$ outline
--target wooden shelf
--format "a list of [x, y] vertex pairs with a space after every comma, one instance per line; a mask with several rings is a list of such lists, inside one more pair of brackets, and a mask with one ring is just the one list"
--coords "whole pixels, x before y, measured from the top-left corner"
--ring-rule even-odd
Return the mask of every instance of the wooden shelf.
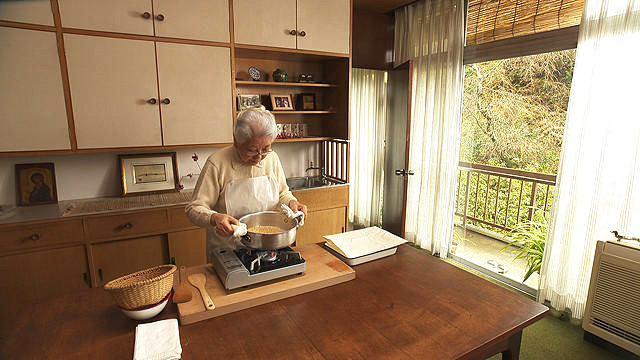
[[332, 137], [307, 137], [303, 138], [299, 138], [281, 139], [277, 139], [273, 142], [278, 143], [299, 142], [310, 142], [319, 141], [330, 140], [334, 138]]
[[319, 110], [309, 111], [296, 111], [286, 110], [282, 110], [280, 111], [271, 111], [273, 114], [278, 115], [283, 115], [304, 114], [333, 114], [336, 112], [334, 111]]
[[242, 85], [265, 86], [277, 86], [300, 87], [337, 87], [337, 85], [324, 83], [314, 83], [292, 82], [283, 82], [261, 81], [256, 81], [236, 80], [236, 85]]

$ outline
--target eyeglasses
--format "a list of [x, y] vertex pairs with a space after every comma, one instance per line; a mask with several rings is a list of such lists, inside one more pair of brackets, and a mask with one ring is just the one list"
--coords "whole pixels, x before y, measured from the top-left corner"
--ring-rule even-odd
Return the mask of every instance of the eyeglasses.
[[271, 149], [269, 149], [265, 151], [256, 151], [248, 150], [245, 152], [248, 156], [253, 157], [254, 157], [257, 155], [259, 155], [263, 157], [274, 151]]

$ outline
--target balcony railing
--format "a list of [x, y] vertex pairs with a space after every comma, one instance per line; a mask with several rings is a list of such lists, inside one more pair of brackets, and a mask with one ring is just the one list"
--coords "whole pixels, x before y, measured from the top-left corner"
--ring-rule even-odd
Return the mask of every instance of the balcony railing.
[[463, 227], [469, 222], [485, 224], [506, 231], [510, 231], [519, 223], [532, 220], [534, 215], [534, 209], [540, 209], [546, 213], [550, 208], [553, 199], [556, 180], [556, 176], [552, 175], [498, 167], [460, 162], [459, 164], [455, 214], [461, 218]]

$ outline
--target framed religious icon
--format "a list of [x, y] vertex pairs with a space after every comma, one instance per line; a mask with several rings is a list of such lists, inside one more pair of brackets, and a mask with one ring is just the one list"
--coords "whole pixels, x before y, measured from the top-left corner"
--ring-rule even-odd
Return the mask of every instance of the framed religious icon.
[[292, 102], [291, 95], [277, 95], [271, 94], [270, 96], [272, 105], [272, 109], [275, 111], [282, 110], [293, 110], [293, 106]]
[[179, 179], [177, 166], [176, 153], [170, 153], [141, 154], [123, 155], [119, 155], [122, 183], [121, 182], [123, 196], [171, 192], [178, 192]]
[[31, 164], [15, 164], [16, 177], [17, 203], [20, 206], [27, 206], [49, 204], [53, 204], [58, 202], [56, 184], [55, 171], [53, 163], [35, 163]]

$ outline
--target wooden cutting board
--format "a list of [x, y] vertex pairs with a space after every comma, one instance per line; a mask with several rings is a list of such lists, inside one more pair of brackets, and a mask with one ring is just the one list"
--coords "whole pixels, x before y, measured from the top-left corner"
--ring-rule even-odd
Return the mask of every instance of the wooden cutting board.
[[328, 252], [319, 244], [307, 244], [295, 248], [306, 261], [306, 271], [301, 275], [295, 275], [230, 291], [225, 289], [211, 264], [203, 265], [185, 269], [187, 274], [204, 273], [207, 279], [206, 289], [215, 305], [215, 309], [211, 311], [206, 310], [199, 292], [192, 284], [187, 283], [192, 292], [192, 300], [188, 302], [177, 305], [180, 324], [185, 325], [259, 305], [323, 288], [351, 280], [355, 278], [355, 271], [340, 260]]

